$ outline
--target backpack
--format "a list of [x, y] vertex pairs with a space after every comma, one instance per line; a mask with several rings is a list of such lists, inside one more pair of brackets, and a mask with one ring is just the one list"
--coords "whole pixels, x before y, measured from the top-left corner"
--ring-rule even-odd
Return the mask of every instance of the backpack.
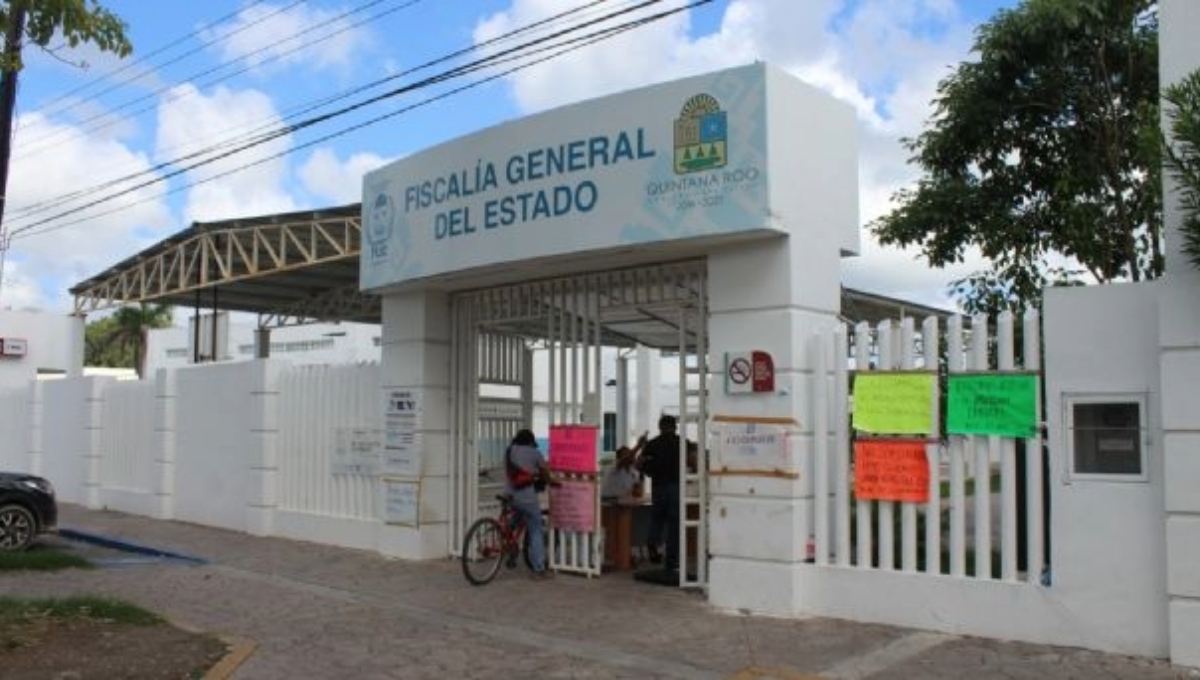
[[516, 490], [524, 489], [532, 485], [535, 487], [535, 491], [542, 491], [545, 487], [545, 482], [539, 474], [521, 468], [514, 464], [511, 459], [511, 446], [506, 449], [505, 457], [506, 475], [511, 486]]

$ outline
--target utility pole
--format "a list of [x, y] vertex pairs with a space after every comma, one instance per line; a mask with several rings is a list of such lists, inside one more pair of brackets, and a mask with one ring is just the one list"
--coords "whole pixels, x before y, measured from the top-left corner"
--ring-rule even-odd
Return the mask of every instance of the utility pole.
[[17, 82], [27, 10], [24, 0], [14, 0], [10, 4], [10, 20], [6, 31], [2, 57], [0, 64], [0, 294], [2, 294], [4, 261], [11, 242], [11, 235], [3, 223], [5, 207], [13, 131], [13, 119], [17, 89]]

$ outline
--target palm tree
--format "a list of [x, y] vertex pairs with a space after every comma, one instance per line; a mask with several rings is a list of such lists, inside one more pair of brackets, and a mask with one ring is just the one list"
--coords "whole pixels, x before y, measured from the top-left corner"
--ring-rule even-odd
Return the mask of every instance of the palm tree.
[[148, 304], [143, 302], [136, 306], [128, 306], [120, 309], [110, 317], [111, 321], [94, 343], [89, 343], [88, 352], [93, 357], [112, 356], [112, 349], [117, 350], [123, 364], [131, 359], [139, 379], [143, 377], [146, 355], [147, 334], [150, 329], [170, 326], [173, 320], [171, 306], [163, 304]]

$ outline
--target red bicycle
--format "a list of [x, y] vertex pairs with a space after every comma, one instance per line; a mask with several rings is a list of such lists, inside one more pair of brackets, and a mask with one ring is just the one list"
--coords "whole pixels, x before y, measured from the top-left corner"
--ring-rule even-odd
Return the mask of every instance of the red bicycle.
[[513, 507], [511, 494], [496, 495], [501, 504], [497, 517], [482, 517], [471, 525], [465, 536], [461, 553], [461, 563], [464, 576], [474, 586], [484, 585], [491, 582], [498, 575], [502, 562], [509, 568], [515, 568], [519, 554], [523, 554], [525, 566], [532, 570], [528, 547], [529, 538], [524, 517]]

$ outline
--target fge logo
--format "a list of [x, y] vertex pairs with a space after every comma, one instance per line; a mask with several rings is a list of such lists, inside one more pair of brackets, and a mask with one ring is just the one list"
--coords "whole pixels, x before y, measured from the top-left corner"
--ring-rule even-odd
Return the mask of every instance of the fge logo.
[[392, 236], [395, 217], [395, 212], [393, 200], [387, 193], [382, 192], [377, 194], [366, 211], [367, 235], [371, 259], [375, 260], [386, 259], [388, 255], [388, 244]]

